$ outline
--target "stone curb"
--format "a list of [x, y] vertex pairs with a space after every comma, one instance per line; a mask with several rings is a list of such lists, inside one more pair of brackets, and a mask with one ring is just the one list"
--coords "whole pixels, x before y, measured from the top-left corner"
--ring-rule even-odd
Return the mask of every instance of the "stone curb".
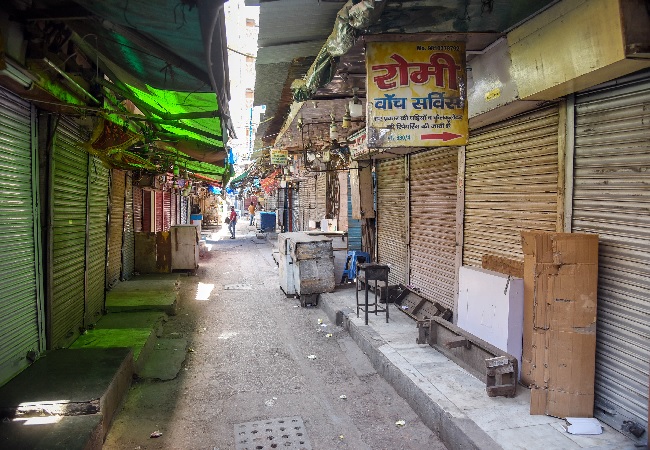
[[387, 345], [383, 338], [369, 326], [359, 326], [350, 319], [350, 315], [356, 315], [352, 309], [345, 307], [337, 309], [328, 303], [326, 295], [320, 295], [319, 307], [326, 313], [330, 321], [346, 329], [359, 347], [369, 358], [374, 368], [407, 402], [418, 415], [425, 425], [438, 435], [446, 446], [451, 450], [496, 449], [502, 449], [494, 440], [469, 418], [460, 418], [454, 417], [427, 395], [421, 388], [386, 357], [380, 349], [383, 345]]

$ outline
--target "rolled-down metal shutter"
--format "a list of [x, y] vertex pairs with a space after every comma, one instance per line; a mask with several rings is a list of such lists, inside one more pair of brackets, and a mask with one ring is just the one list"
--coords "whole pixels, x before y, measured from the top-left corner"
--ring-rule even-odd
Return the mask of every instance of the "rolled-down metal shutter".
[[378, 263], [390, 265], [389, 284], [407, 283], [407, 241], [406, 212], [407, 204], [405, 180], [405, 157], [378, 162], [377, 171], [377, 233]]
[[[143, 190], [139, 187], [133, 185], [133, 204], [134, 226], [134, 232], [143, 232]], [[148, 229], [145, 231], [149, 231]]]
[[171, 225], [171, 196], [169, 192], [164, 192], [163, 190], [162, 194], [163, 198], [163, 231], [170, 231]]
[[155, 197], [154, 202], [154, 216], [155, 232], [159, 232], [163, 231], [163, 195], [162, 191], [152, 191], [152, 195], [156, 196]]
[[361, 220], [352, 218], [352, 200], [350, 180], [350, 176], [348, 171], [347, 182], [348, 187], [347, 192], [347, 204], [348, 226], [348, 250], [362, 250], [362, 233]]
[[[648, 386], [650, 358], [650, 207], [650, 106], [650, 76], [634, 81], [621, 80], [616, 86], [576, 96], [575, 108], [575, 145], [572, 231], [599, 234], [599, 267], [595, 412], [598, 418], [620, 430], [626, 421], [632, 421], [646, 429], [648, 409]], [[642, 439], [647, 441], [648, 429]]]
[[309, 176], [305, 180], [301, 181], [299, 186], [300, 196], [302, 200], [300, 207], [301, 212], [302, 230], [310, 230], [309, 223], [311, 221], [315, 221], [316, 195], [316, 178]]
[[[143, 190], [143, 232], [152, 232], [152, 220], [155, 226], [155, 211], [152, 211], [152, 198], [153, 192], [148, 190]], [[154, 215], [152, 218], [152, 214]]]
[[40, 264], [38, 237], [40, 231], [37, 206], [38, 160], [36, 149], [36, 136], [35, 109], [29, 104], [0, 88], [0, 271], [2, 278], [0, 285], [0, 386], [30, 364], [27, 355], [29, 351], [40, 352], [43, 348], [44, 326], [41, 294], [42, 290], [40, 272], [36, 269]]
[[316, 180], [315, 199], [315, 207], [316, 205], [315, 214], [312, 220], [319, 222], [326, 217], [327, 186], [327, 177], [325, 172], [321, 172], [323, 173], [318, 173]]
[[188, 203], [188, 197], [185, 197], [181, 196], [181, 224], [189, 224]]
[[111, 176], [110, 211], [108, 249], [107, 287], [110, 288], [120, 281], [122, 257], [122, 249], [124, 225], [125, 171], [113, 168]]
[[171, 193], [171, 215], [170, 213], [171, 221], [171, 226], [173, 226], [177, 224], [177, 207], [178, 203], [177, 200], [177, 196], [175, 193]]
[[86, 275], [86, 297], [85, 326], [96, 322], [101, 315], [104, 305], [105, 296], [106, 256], [106, 239], [109, 183], [109, 176], [110, 170], [103, 165], [100, 159], [89, 155], [88, 192], [88, 225]]
[[557, 231], [558, 135], [558, 105], [520, 115], [499, 123], [471, 132], [466, 148], [464, 234], [463, 265], [481, 267], [483, 254], [488, 254], [523, 260], [521, 245], [521, 230]]
[[66, 347], [79, 333], [84, 323], [87, 201], [88, 167], [88, 155], [82, 148], [82, 143], [88, 139], [77, 125], [67, 118], [63, 117], [59, 120], [55, 135], [51, 174], [51, 201], [52, 213], [50, 282], [51, 302], [51, 331], [50, 348]]
[[133, 276], [134, 270], [134, 256], [135, 252], [134, 247], [134, 219], [133, 196], [132, 176], [130, 172], [126, 174], [125, 196], [123, 241], [122, 248], [122, 261], [121, 280], [129, 280]]
[[438, 302], [453, 310], [454, 304], [455, 265], [456, 249], [456, 224], [458, 149], [454, 147], [433, 150], [411, 155], [409, 163], [410, 209], [410, 271], [409, 284], [420, 289], [422, 296], [430, 300]]

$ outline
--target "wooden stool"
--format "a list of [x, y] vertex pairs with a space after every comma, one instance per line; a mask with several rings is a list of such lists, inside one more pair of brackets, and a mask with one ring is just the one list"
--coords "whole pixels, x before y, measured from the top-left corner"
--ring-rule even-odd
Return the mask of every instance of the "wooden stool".
[[[359, 311], [362, 310], [365, 312], [365, 324], [368, 325], [368, 313], [374, 313], [376, 316], [378, 312], [385, 312], [386, 316], [386, 323], [388, 323], [389, 317], [389, 303], [385, 303], [385, 307], [380, 307], [378, 300], [379, 291], [378, 288], [378, 283], [383, 281], [386, 291], [388, 286], [388, 275], [391, 269], [386, 265], [382, 265], [374, 263], [359, 263], [357, 266], [356, 303], [357, 307], [357, 317], [359, 317]], [[374, 302], [369, 306], [368, 299], [369, 282], [375, 281], [374, 290]], [[359, 303], [359, 292], [361, 283], [365, 284], [365, 303]], [[372, 305], [372, 309], [368, 308]]]

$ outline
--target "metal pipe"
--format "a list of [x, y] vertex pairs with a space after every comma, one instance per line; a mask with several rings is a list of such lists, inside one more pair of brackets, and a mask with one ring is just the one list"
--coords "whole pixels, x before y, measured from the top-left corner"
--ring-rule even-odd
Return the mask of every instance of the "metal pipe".
[[81, 93], [98, 105], [102, 103], [93, 96], [73, 79], [47, 58], [43, 58], [43, 60], [59, 74], [67, 81], [75, 87], [77, 91]]

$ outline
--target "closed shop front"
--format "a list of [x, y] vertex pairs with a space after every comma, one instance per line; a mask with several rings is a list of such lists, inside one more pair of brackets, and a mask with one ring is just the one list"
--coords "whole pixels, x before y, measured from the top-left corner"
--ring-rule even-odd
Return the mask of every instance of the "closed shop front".
[[154, 222], [155, 226], [154, 231], [159, 232], [163, 231], [163, 191], [152, 191], [151, 194], [155, 196], [154, 211]]
[[143, 196], [143, 212], [142, 210], [143, 218], [143, 232], [150, 232], [154, 231], [155, 221], [155, 212], [153, 207], [152, 209], [152, 196], [154, 196], [154, 192], [147, 190], [143, 190], [142, 194]]
[[178, 224], [177, 214], [178, 210], [178, 197], [175, 193], [171, 193], [171, 225], [173, 226]]
[[74, 340], [84, 324], [85, 296], [85, 277], [87, 212], [88, 154], [81, 148], [87, 138], [79, 127], [63, 116], [59, 121], [54, 138], [53, 155], [51, 161], [50, 193], [51, 219], [50, 237], [49, 292], [51, 296], [50, 335], [49, 346], [53, 348], [66, 346]]
[[310, 176], [301, 181], [299, 185], [299, 195], [301, 199], [300, 210], [300, 219], [302, 230], [309, 230], [309, 221], [315, 221], [316, 191], [316, 178]]
[[108, 242], [108, 252], [107, 287], [109, 288], [119, 282], [121, 273], [122, 255], [122, 248], [124, 225], [125, 185], [126, 174], [124, 170], [113, 169], [111, 176], [110, 211]]
[[390, 265], [389, 284], [403, 284], [408, 282], [407, 277], [408, 272], [407, 265], [407, 222], [406, 209], [408, 205], [406, 193], [405, 178], [405, 158], [401, 157], [393, 160], [381, 160], [377, 164], [377, 258], [379, 263]]
[[0, 266], [2, 277], [0, 285], [0, 385], [29, 365], [27, 355], [29, 351], [41, 352], [44, 348], [44, 321], [42, 291], [42, 279], [40, 274], [39, 213], [37, 208], [38, 184], [38, 167], [35, 108], [4, 90], [0, 90]]
[[319, 222], [326, 218], [327, 187], [327, 176], [325, 172], [322, 172], [317, 174], [316, 183], [315, 212], [312, 220]]
[[[572, 231], [599, 234], [599, 275], [598, 290], [595, 416], [619, 430], [636, 423], [643, 428], [647, 427], [650, 350], [650, 192], [650, 124], [650, 76], [646, 75], [618, 80], [615, 86], [603, 88], [575, 96], [575, 134], [573, 178]], [[647, 429], [642, 438], [646, 441], [648, 434]]]
[[[140, 232], [145, 231], [143, 228], [143, 189], [134, 185], [133, 190], [133, 204], [134, 226], [134, 232]], [[146, 231], [149, 231], [148, 228]]]
[[426, 151], [409, 156], [410, 246], [410, 273], [409, 284], [419, 289], [422, 296], [432, 301], [438, 302], [454, 310], [455, 265], [456, 251], [456, 224], [458, 149], [453, 147]]
[[162, 214], [163, 220], [162, 231], [170, 231], [171, 225], [171, 194], [167, 191], [163, 191], [161, 192], [163, 203], [163, 216]]
[[110, 170], [104, 166], [100, 160], [93, 156], [89, 156], [88, 187], [88, 220], [86, 278], [86, 300], [85, 325], [95, 323], [100, 317], [104, 307], [106, 279], [106, 231], [108, 206], [109, 178]]
[[189, 218], [188, 207], [189, 201], [188, 197], [182, 196], [181, 195], [180, 204], [181, 212], [180, 216], [181, 224], [189, 224]]
[[362, 231], [361, 220], [352, 218], [353, 209], [352, 206], [352, 197], [349, 171], [347, 177], [347, 193], [348, 235], [348, 250], [362, 250]]
[[127, 172], [125, 182], [125, 197], [123, 240], [122, 249], [122, 264], [121, 277], [123, 280], [127, 280], [131, 278], [134, 272], [134, 218], [133, 195], [132, 176], [130, 172]]
[[559, 109], [557, 105], [520, 115], [487, 127], [471, 131], [465, 159], [465, 197], [463, 265], [481, 267], [484, 253], [523, 261], [520, 231], [528, 230], [557, 231], [558, 215], [558, 153]]

